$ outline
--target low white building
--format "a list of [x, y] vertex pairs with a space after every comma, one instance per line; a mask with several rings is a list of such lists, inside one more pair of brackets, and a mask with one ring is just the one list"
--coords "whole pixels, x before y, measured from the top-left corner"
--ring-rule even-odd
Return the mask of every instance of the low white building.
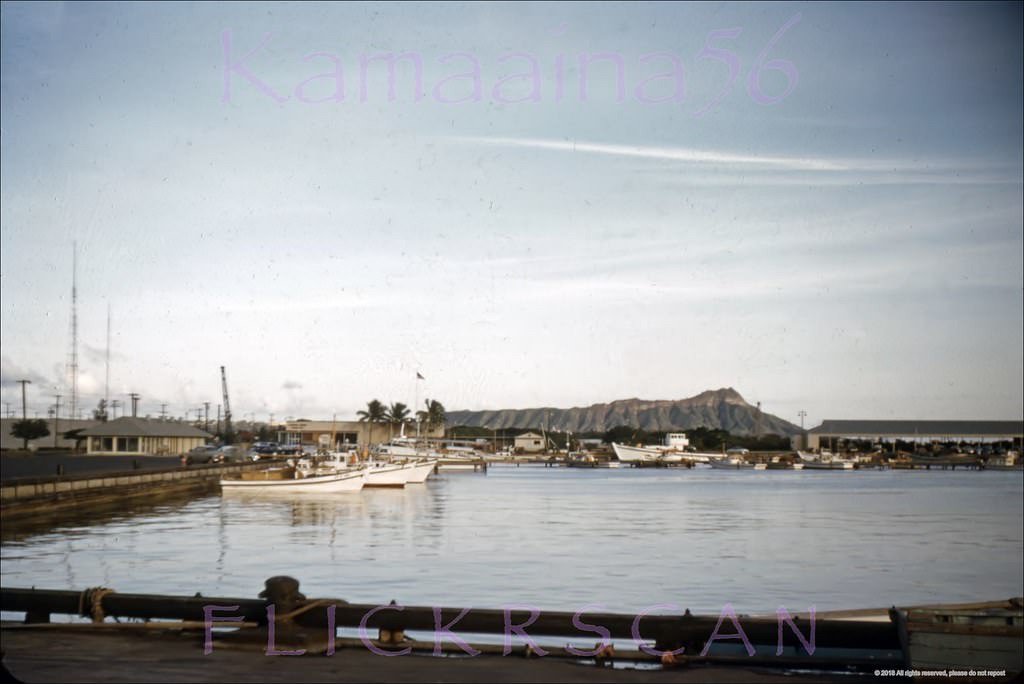
[[528, 432], [523, 434], [519, 435], [514, 438], [514, 446], [517, 451], [531, 453], [542, 452], [546, 450], [545, 440], [543, 435], [532, 432]]
[[79, 433], [86, 442], [86, 453], [93, 455], [175, 455], [184, 454], [196, 447], [204, 444], [213, 436], [206, 432], [190, 425], [170, 420], [124, 417], [100, 423]]

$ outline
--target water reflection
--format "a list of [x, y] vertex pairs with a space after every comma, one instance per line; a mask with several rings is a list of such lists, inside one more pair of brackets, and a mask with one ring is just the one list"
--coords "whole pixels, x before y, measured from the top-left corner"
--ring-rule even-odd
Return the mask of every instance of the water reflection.
[[1022, 593], [1022, 476], [1018, 473], [942, 473], [860, 472], [819, 475], [782, 471], [598, 471], [494, 467], [487, 475], [454, 474], [401, 490], [375, 489], [331, 496], [230, 494], [136, 505], [130, 510], [78, 516], [49, 529], [4, 525], [3, 584], [68, 588], [103, 585], [123, 591], [254, 596], [267, 576], [286, 573], [300, 578], [306, 596], [332, 596], [362, 602], [479, 606], [529, 602], [541, 608], [572, 609], [594, 602], [625, 613], [666, 601], [713, 613], [728, 601], [744, 612], [772, 611], [778, 606], [832, 608], [1001, 598]]

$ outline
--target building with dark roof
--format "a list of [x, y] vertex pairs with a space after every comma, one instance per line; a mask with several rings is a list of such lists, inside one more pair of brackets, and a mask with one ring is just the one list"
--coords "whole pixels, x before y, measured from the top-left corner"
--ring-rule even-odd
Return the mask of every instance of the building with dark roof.
[[868, 439], [880, 441], [891, 441], [896, 439], [920, 441], [965, 441], [972, 442], [1021, 440], [1024, 435], [1024, 421], [958, 420], [841, 420], [829, 419], [804, 434], [805, 443], [797, 448], [818, 449], [823, 439]]
[[[77, 439], [68, 439], [63, 436], [69, 432], [87, 429], [96, 425], [101, 422], [91, 419], [87, 420], [63, 418], [55, 419], [49, 418], [45, 420], [50, 434], [46, 437], [28, 441], [28, 448], [33, 451], [41, 449], [74, 449], [77, 445]], [[23, 440], [10, 434], [14, 424], [22, 419], [18, 418], [5, 418], [0, 421], [0, 447], [4, 450], [20, 450], [23, 446]]]
[[122, 417], [98, 424], [82, 432], [81, 436], [86, 439], [86, 450], [88, 454], [147, 455], [164, 455], [183, 454], [198, 446], [205, 444], [211, 437], [209, 433], [187, 424], [169, 420]]

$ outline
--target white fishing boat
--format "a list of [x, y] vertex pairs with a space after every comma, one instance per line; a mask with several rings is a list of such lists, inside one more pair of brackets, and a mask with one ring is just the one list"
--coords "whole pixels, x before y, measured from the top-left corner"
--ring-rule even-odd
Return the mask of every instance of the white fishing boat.
[[805, 469], [818, 470], [853, 470], [856, 464], [856, 460], [840, 458], [828, 452], [824, 452], [816, 454], [798, 451], [799, 458], [803, 464]]
[[700, 463], [707, 463], [709, 455], [689, 451], [689, 441], [684, 433], [668, 433], [665, 438], [665, 443], [661, 445], [630, 446], [622, 444], [612, 443], [613, 449], [619, 461], [625, 463], [659, 463], [663, 464]]
[[575, 451], [567, 454], [565, 461], [566, 467], [583, 468], [616, 468], [620, 467], [620, 462], [611, 460], [606, 457], [599, 457], [587, 451]]
[[402, 464], [386, 463], [377, 463], [371, 462], [366, 465], [367, 473], [366, 487], [404, 487], [408, 479], [411, 469]]
[[423, 459], [412, 463], [403, 464], [407, 472], [406, 484], [423, 484], [434, 473], [438, 463], [432, 459]]
[[767, 470], [767, 463], [752, 463], [736, 456], [729, 456], [721, 457], [708, 460], [709, 465], [713, 468], [720, 469], [734, 469]]
[[612, 442], [613, 449], [620, 462], [627, 463], [652, 463], [658, 461], [663, 455], [664, 448], [655, 446], [629, 446]]
[[767, 470], [802, 470], [805, 465], [801, 462], [792, 460], [784, 459], [778, 456], [774, 456], [767, 465]]
[[302, 470], [291, 468], [282, 468], [263, 471], [243, 472], [240, 478], [219, 480], [223, 491], [234, 491], [250, 493], [274, 492], [291, 493], [334, 493], [359, 491], [366, 485], [368, 472], [364, 469], [354, 469], [323, 474], [305, 475]]

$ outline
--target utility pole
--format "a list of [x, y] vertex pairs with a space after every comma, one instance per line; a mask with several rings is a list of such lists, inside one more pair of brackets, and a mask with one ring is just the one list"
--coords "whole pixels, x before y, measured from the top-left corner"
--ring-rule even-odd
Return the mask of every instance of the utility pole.
[[137, 417], [137, 407], [139, 399], [141, 398], [139, 394], [133, 392], [129, 395], [131, 400], [132, 406], [132, 416], [133, 418]]
[[227, 445], [233, 442], [233, 432], [231, 420], [232, 415], [230, 407], [226, 377], [226, 371], [224, 366], [220, 366], [221, 373], [225, 428], [224, 433], [224, 441]]
[[208, 432], [209, 424], [209, 415], [210, 401], [206, 401], [204, 404], [204, 431]]
[[23, 421], [27, 419], [26, 391], [26, 385], [31, 384], [31, 380], [19, 380], [15, 381], [21, 385], [22, 389], [23, 419]]
[[800, 425], [802, 431], [804, 428], [804, 419], [807, 415], [807, 412], [804, 410], [800, 410], [798, 413], [798, 417], [799, 416], [801, 421]]
[[[26, 390], [26, 385], [31, 384], [31, 380], [26, 380], [17, 380], [16, 382], [20, 383], [22, 388], [23, 419], [23, 421], [27, 419]], [[28, 440], [26, 437], [23, 441], [23, 449], [27, 451], [28, 445]]]
[[111, 314], [110, 303], [108, 299], [107, 316], [106, 356], [105, 373], [105, 387], [104, 394], [105, 404], [109, 406], [109, 389], [110, 367], [110, 348]]
[[164, 420], [166, 417], [166, 408], [167, 404], [165, 403], [161, 403], [161, 420]]
[[63, 395], [57, 394], [55, 395], [56, 401], [55, 405], [54, 422], [54, 447], [56, 448], [58, 445], [57, 440], [57, 436], [59, 432], [59, 414], [60, 402]]
[[111, 407], [113, 418], [116, 419], [117, 417], [117, 409], [121, 404], [120, 400], [115, 399], [111, 401]]

